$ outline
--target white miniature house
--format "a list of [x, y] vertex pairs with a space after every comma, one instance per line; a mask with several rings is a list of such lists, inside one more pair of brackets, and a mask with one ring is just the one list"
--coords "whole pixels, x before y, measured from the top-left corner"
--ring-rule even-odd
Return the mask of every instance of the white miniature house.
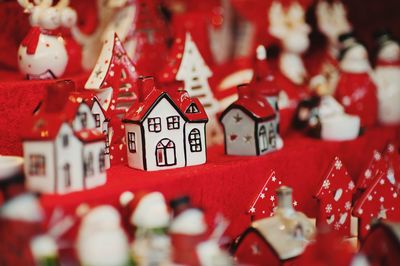
[[138, 85], [138, 101], [133, 104], [123, 120], [125, 125], [129, 166], [134, 168], [151, 171], [168, 169], [202, 164], [206, 162], [206, 146], [205, 131], [208, 118], [203, 107], [198, 99], [192, 98], [185, 91], [181, 91], [172, 89], [160, 89], [155, 87], [153, 78], [149, 77], [139, 78]]
[[70, 93], [68, 88], [57, 83], [48, 88], [47, 96], [37, 112], [29, 122], [28, 129], [23, 135], [24, 167], [28, 189], [36, 192], [64, 194], [70, 192], [93, 188], [106, 183], [106, 171], [105, 136], [101, 131], [96, 129], [96, 121], [89, 106], [84, 102], [82, 98]]
[[266, 98], [256, 90], [254, 84], [250, 83], [249, 85], [242, 85], [238, 87], [238, 92], [239, 96], [238, 100], [231, 104], [221, 115], [220, 120], [224, 128], [225, 142], [225, 153], [229, 155], [240, 155], [255, 156], [264, 154], [276, 150], [280, 146], [279, 142], [278, 121], [277, 111], [270, 104]]

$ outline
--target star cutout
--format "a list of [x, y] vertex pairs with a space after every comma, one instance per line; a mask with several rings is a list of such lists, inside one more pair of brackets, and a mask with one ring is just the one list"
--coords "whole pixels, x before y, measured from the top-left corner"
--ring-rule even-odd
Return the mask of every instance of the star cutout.
[[249, 135], [245, 136], [244, 139], [245, 143], [249, 143], [252, 139], [253, 138]]
[[265, 194], [263, 193], [261, 193], [260, 196], [261, 199], [264, 199], [265, 198]]
[[255, 243], [251, 245], [252, 254], [254, 255], [258, 255], [261, 254], [259, 245], [256, 243]]
[[243, 118], [237, 113], [233, 118], [234, 118], [235, 122], [235, 123], [239, 123]]
[[255, 208], [253, 207], [251, 207], [249, 211], [251, 212], [249, 213], [255, 213]]
[[385, 219], [387, 218], [386, 211], [387, 213], [387, 209], [383, 207], [385, 206], [381, 205], [380, 208], [378, 216], [378, 220], [380, 218]]
[[272, 178], [273, 183], [274, 182], [276, 181], [276, 177], [274, 175]]

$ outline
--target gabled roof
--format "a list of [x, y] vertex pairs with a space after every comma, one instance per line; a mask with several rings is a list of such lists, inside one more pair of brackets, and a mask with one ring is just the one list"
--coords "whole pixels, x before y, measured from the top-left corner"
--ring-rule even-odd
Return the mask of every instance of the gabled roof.
[[222, 114], [220, 119], [222, 120], [225, 115], [232, 109], [237, 108], [241, 109], [243, 111], [256, 121], [264, 121], [274, 119], [276, 115], [275, 111], [265, 98], [256, 91], [254, 91], [253, 83], [244, 85], [238, 86], [239, 98], [226, 109]]
[[[185, 120], [193, 122], [201, 122], [208, 121], [207, 114], [198, 99], [190, 97], [186, 91], [165, 88], [161, 89], [157, 88], [154, 84], [154, 80], [151, 78], [140, 78], [138, 82], [143, 84], [142, 86], [138, 86], [138, 89], [141, 90], [138, 101], [134, 103], [126, 114], [122, 122], [142, 122], [150, 111], [154, 108], [161, 99], [166, 98], [177, 110]], [[192, 113], [187, 112], [188, 108], [193, 104], [197, 106], [198, 112]]]
[[64, 116], [61, 116], [57, 114], [46, 114], [42, 115], [38, 115], [33, 117], [27, 124], [28, 129], [22, 133], [22, 140], [52, 140], [56, 138], [61, 127], [63, 123], [67, 123]]
[[106, 119], [104, 120], [109, 121], [110, 119], [107, 113], [102, 106], [97, 96], [94, 92], [87, 90], [83, 91], [81, 91], [71, 92], [69, 96], [72, 101], [79, 101], [82, 99], [84, 103], [85, 103], [92, 109], [94, 104], [97, 102], [98, 106], [99, 104], [100, 109], [105, 116]]
[[96, 129], [85, 129], [77, 132], [74, 132], [75, 136], [82, 142], [89, 143], [89, 142], [93, 142], [105, 140], [105, 137], [103, 133], [102, 135], [102, 132]]

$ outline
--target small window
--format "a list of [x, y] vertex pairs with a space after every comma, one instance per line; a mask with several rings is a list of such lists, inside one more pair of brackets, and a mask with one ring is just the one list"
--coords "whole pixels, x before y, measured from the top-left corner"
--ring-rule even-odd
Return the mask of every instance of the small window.
[[151, 132], [160, 132], [161, 130], [161, 119], [160, 117], [157, 117], [153, 118], [148, 118], [148, 130]]
[[105, 148], [104, 153], [106, 154], [110, 154], [110, 147], [108, 134], [107, 134], [105, 142]]
[[136, 144], [135, 133], [133, 132], [128, 132], [128, 148], [130, 153], [136, 153]]
[[198, 113], [199, 111], [198, 106], [197, 108], [196, 104], [192, 103], [193, 104], [190, 104], [186, 111], [186, 113], [190, 113], [188, 114], [194, 113]]
[[202, 151], [201, 142], [201, 135], [199, 130], [198, 129], [194, 129], [190, 132], [189, 137], [189, 143], [191, 152], [200, 152]]
[[32, 175], [44, 176], [46, 174], [45, 167], [45, 157], [42, 155], [32, 154], [34, 155], [30, 155], [29, 160], [30, 161], [29, 168], [29, 174]]
[[67, 147], [69, 144], [69, 136], [67, 135], [63, 135], [62, 139], [63, 147]]
[[100, 119], [100, 114], [94, 114], [94, 116], [97, 129], [98, 128], [101, 126]]
[[78, 116], [82, 126], [82, 128], [87, 128], [87, 114], [84, 112], [78, 112]]
[[101, 150], [99, 156], [99, 170], [101, 173], [105, 172], [105, 151], [103, 150]]
[[92, 155], [91, 151], [85, 160], [84, 165], [84, 173], [85, 177], [88, 177], [94, 175], [93, 160], [93, 153]]
[[167, 117], [167, 125], [169, 130], [175, 129], [179, 129], [179, 127], [180, 117], [178, 116], [169, 116], [171, 117]]

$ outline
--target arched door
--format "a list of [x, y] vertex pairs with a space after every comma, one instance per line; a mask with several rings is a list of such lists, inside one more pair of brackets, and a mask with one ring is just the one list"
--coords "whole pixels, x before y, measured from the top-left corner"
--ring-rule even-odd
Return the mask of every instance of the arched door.
[[156, 154], [155, 152], [157, 166], [170, 166], [175, 165], [177, 164], [176, 153], [176, 148], [175, 143], [171, 140], [167, 138], [165, 138], [158, 142], [158, 143], [156, 147]]
[[259, 143], [260, 151], [263, 152], [267, 150], [268, 149], [268, 145], [267, 134], [265, 126], [264, 125], [260, 127], [259, 134]]

